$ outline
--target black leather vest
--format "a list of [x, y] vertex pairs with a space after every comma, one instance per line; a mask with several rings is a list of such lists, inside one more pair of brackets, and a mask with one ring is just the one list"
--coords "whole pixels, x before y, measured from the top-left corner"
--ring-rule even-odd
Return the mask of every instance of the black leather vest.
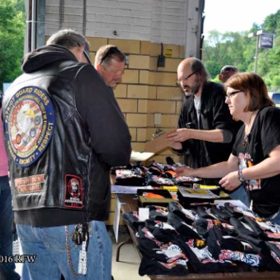
[[13, 194], [13, 210], [28, 210], [44, 208], [54, 208], [69, 209], [85, 211], [87, 207], [87, 193], [89, 188], [92, 152], [90, 146], [90, 138], [75, 105], [75, 97], [78, 85], [75, 81], [75, 76], [84, 65], [74, 62], [67, 61], [54, 65], [50, 68], [46, 68], [33, 74], [23, 74], [15, 81], [4, 95], [3, 104], [3, 110], [4, 124], [10, 168], [10, 181]]

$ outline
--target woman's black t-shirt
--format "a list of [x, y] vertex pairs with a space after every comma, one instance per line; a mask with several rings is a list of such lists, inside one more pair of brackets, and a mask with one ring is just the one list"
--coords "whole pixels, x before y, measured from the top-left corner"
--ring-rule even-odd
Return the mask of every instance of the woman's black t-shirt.
[[[255, 165], [267, 158], [269, 154], [276, 146], [280, 145], [280, 109], [273, 107], [266, 107], [259, 111], [256, 117], [250, 133], [247, 137], [245, 137], [244, 128], [244, 124], [240, 129], [236, 137], [232, 152], [233, 155], [238, 157], [239, 168], [241, 169]], [[250, 194], [253, 204], [253, 211], [262, 217], [266, 217], [267, 218], [279, 211], [280, 205], [280, 174], [269, 178], [254, 180], [249, 180], [246, 187]]]

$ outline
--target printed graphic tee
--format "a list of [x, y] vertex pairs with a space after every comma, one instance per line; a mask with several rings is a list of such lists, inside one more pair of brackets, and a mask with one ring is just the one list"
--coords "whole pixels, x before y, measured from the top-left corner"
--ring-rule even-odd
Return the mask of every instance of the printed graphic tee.
[[[245, 137], [244, 124], [240, 129], [236, 137], [232, 152], [234, 156], [238, 157], [239, 167], [241, 169], [253, 166], [268, 158], [270, 152], [280, 144], [280, 109], [272, 107], [266, 107], [259, 111], [256, 117], [253, 125], [250, 134]], [[279, 211], [280, 203], [280, 194], [279, 190], [280, 180], [280, 174], [269, 178], [254, 180], [249, 180], [246, 186], [247, 189], [253, 202], [253, 211], [262, 217], [267, 218]]]

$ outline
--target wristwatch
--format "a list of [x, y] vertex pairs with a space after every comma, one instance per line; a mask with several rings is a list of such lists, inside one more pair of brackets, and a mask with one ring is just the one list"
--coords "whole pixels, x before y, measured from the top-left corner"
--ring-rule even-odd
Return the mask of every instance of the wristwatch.
[[238, 172], [238, 178], [241, 183], [243, 183], [247, 180], [244, 178], [243, 172], [242, 174], [242, 169], [239, 169]]

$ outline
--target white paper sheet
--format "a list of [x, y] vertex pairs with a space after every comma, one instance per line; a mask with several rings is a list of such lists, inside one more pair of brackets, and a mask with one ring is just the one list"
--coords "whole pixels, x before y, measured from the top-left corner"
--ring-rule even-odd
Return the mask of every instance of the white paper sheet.
[[132, 186], [116, 185], [112, 185], [111, 188], [111, 192], [113, 193], [130, 194], [137, 194], [137, 190], [140, 189], [152, 189], [152, 187], [150, 186]]
[[120, 222], [121, 208], [121, 203], [118, 197], [116, 197], [115, 215], [114, 218], [113, 226], [113, 230], [115, 235], [116, 243], [118, 242], [119, 226]]

